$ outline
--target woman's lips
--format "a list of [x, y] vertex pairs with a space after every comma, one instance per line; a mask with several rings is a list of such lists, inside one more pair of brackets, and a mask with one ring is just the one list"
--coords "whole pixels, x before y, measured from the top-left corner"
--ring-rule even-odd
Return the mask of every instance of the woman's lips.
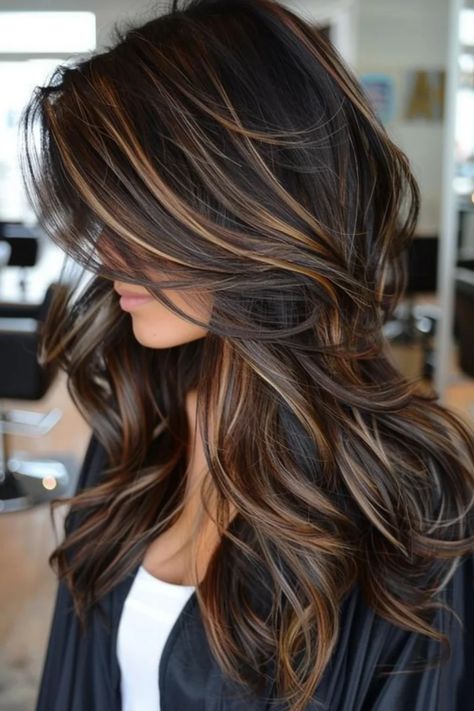
[[125, 294], [121, 296], [119, 303], [120, 307], [124, 310], [129, 311], [133, 310], [138, 307], [153, 300], [153, 297], [149, 296], [141, 295], [131, 295]]

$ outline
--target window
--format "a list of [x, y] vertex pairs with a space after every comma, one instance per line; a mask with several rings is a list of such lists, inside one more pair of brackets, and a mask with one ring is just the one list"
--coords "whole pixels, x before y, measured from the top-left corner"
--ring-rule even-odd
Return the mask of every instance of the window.
[[0, 220], [35, 222], [34, 217], [23, 189], [19, 160], [19, 145], [18, 124], [21, 113], [36, 86], [45, 83], [58, 64], [66, 63], [74, 53], [93, 51], [96, 45], [96, 26], [94, 13], [90, 12], [0, 12], [0, 84], [2, 88], [0, 95]]
[[96, 39], [95, 14], [91, 12], [0, 12], [0, 53], [7, 53], [66, 53], [83, 52], [95, 49]]

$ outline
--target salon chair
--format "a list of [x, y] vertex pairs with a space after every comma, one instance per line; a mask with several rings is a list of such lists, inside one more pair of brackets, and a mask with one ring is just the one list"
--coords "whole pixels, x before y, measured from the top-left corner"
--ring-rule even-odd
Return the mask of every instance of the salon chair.
[[437, 285], [438, 253], [438, 237], [414, 237], [406, 254], [407, 264], [407, 283], [403, 300], [396, 308], [393, 320], [388, 322], [385, 326], [385, 332], [390, 341], [397, 343], [410, 344], [419, 340], [419, 330], [417, 326], [417, 321], [423, 314], [423, 308], [418, 308], [415, 299], [416, 295], [422, 293], [436, 293]]
[[455, 273], [455, 318], [458, 346], [458, 364], [461, 370], [469, 376], [474, 378], [474, 253], [469, 257], [467, 254], [463, 259], [459, 261]]
[[[36, 266], [40, 257], [41, 247], [43, 242], [40, 230], [36, 227], [31, 227], [26, 225], [21, 222], [12, 222], [0, 221], [0, 267], [14, 267], [20, 269], [19, 287], [24, 301], [27, 297], [27, 275], [30, 268]], [[4, 255], [7, 248], [8, 250], [8, 257], [2, 259], [2, 251]]]
[[49, 389], [57, 373], [57, 366], [41, 366], [37, 357], [42, 325], [44, 321], [54, 293], [58, 289], [68, 289], [64, 284], [54, 283], [48, 287], [42, 303], [32, 304], [0, 301], [0, 513], [22, 510], [44, 502], [65, 492], [69, 482], [70, 476], [64, 463], [54, 457], [32, 457], [26, 454], [9, 458], [7, 448], [7, 435], [12, 434], [34, 437], [41, 437], [52, 429], [62, 416], [61, 409], [55, 408], [47, 412], [34, 412], [22, 409], [8, 410], [3, 401], [8, 399], [34, 401], [40, 401]]
[[435, 303], [416, 303], [416, 296], [423, 293], [432, 294], [436, 292], [437, 288], [438, 254], [438, 236], [415, 236], [411, 242], [406, 256], [407, 260], [407, 274], [408, 278], [403, 300], [396, 308], [393, 319], [384, 324], [384, 333], [388, 340], [395, 344], [418, 344], [422, 351], [422, 370], [420, 377], [431, 380], [434, 372], [434, 342], [437, 323], [440, 317], [440, 306]]
[[[458, 362], [460, 369], [468, 375], [474, 378], [474, 252], [468, 248], [459, 250], [454, 275], [454, 293], [453, 338], [458, 347]], [[435, 366], [435, 342], [437, 326], [441, 313], [439, 304], [423, 304], [414, 306], [415, 326], [419, 334], [419, 339], [423, 352], [423, 377], [432, 379]]]

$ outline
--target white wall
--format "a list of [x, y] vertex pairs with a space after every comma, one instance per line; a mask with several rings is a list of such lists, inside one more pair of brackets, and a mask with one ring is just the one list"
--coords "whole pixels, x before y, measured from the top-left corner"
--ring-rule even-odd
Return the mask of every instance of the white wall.
[[[97, 42], [99, 49], [106, 45], [109, 39], [112, 24], [118, 20], [130, 18], [137, 20], [137, 24], [159, 14], [164, 13], [171, 3], [167, 0], [149, 0], [145, 2], [137, 0], [132, 4], [126, 0], [116, 0], [112, 3], [108, 0], [33, 0], [0, 0], [0, 11], [41, 10], [58, 11], [91, 11], [96, 14], [98, 35]], [[318, 22], [323, 22], [329, 19], [336, 20], [335, 36], [333, 40], [343, 53], [347, 60], [352, 62], [355, 57], [355, 44], [357, 37], [357, 28], [355, 23], [356, 11], [359, 0], [280, 0], [280, 2], [308, 18]]]
[[[449, 0], [360, 0], [356, 66], [358, 76], [365, 72], [378, 71], [393, 74], [398, 95], [402, 92], [405, 70], [446, 68], [447, 56]], [[396, 143], [405, 151], [411, 161], [412, 169], [419, 182], [421, 191], [421, 211], [418, 226], [418, 233], [435, 234], [439, 232], [442, 177], [442, 152], [444, 123], [419, 120], [411, 122], [397, 120], [387, 124], [387, 130]]]
[[[285, 4], [309, 19], [320, 23], [332, 18], [336, 21], [335, 44], [359, 77], [363, 72], [384, 71], [392, 73], [402, 81], [404, 69], [439, 68], [445, 66], [447, 51], [447, 24], [449, 0], [338, 0], [280, 0]], [[389, 133], [410, 158], [413, 170], [420, 184], [422, 199], [419, 233], [437, 233], [439, 226], [439, 208], [441, 189], [441, 154], [443, 127], [441, 123], [410, 123], [396, 122], [387, 126]], [[110, 29], [115, 22], [130, 18], [138, 23], [167, 10], [168, 0], [136, 1], [131, 5], [128, 0], [30, 0], [0, 0], [0, 10], [90, 10], [97, 14], [98, 50], [107, 45], [110, 39]]]
[[97, 20], [98, 49], [108, 42], [111, 25], [118, 19], [132, 17], [143, 17], [144, 22], [147, 18], [147, 13], [153, 14], [153, 9], [164, 11], [167, 5], [167, 0], [159, 0], [155, 2], [136, 0], [132, 3], [128, 0], [28, 0], [0, 0], [0, 11], [88, 11], [95, 12]]
[[280, 0], [280, 2], [307, 20], [319, 24], [330, 24], [332, 29], [331, 34], [331, 40], [346, 61], [352, 66], [356, 61], [358, 36], [359, 32], [358, 25], [358, 12], [360, 0]]

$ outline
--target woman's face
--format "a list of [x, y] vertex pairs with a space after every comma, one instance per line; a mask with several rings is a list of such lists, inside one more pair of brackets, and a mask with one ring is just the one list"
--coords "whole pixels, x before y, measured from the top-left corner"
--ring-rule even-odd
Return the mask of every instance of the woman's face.
[[[167, 348], [187, 343], [202, 338], [207, 334], [208, 330], [192, 323], [179, 316], [156, 299], [143, 286], [122, 282], [114, 282], [114, 288], [120, 296], [120, 306], [131, 315], [133, 332], [136, 338], [142, 345], [153, 348]], [[192, 291], [188, 289], [184, 291], [168, 289], [161, 289], [162, 293], [179, 308], [191, 316], [203, 321], [209, 320], [210, 312], [210, 303], [207, 312], [203, 314], [202, 298], [196, 298], [196, 306], [193, 307]]]
[[[207, 334], [208, 330], [192, 323], [183, 318], [161, 303], [142, 286], [125, 282], [114, 281], [114, 288], [117, 293], [121, 308], [130, 313], [133, 331], [136, 338], [142, 345], [152, 348], [167, 348], [184, 344], [203, 337]], [[191, 289], [182, 290], [161, 288], [161, 292], [174, 304], [185, 313], [205, 323], [209, 322], [212, 306], [212, 300], [209, 296], [205, 301], [202, 296], [194, 295]], [[102, 233], [96, 246], [103, 262], [113, 265], [119, 265], [120, 270], [126, 268], [126, 263], [117, 253], [109, 239]], [[154, 271], [146, 274], [152, 279], [166, 281], [166, 274]]]

